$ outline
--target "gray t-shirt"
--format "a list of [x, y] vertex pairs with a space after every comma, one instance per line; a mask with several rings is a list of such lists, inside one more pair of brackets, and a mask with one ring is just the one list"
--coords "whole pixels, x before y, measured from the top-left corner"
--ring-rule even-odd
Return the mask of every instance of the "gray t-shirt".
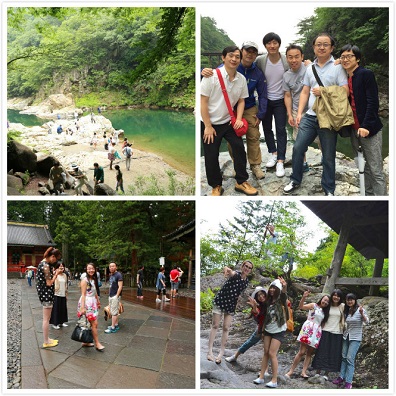
[[[306, 70], [306, 66], [302, 64], [298, 71], [295, 72], [290, 69], [284, 73], [283, 78], [283, 91], [291, 93], [292, 101], [292, 110], [298, 110], [299, 99], [302, 90], [304, 86], [303, 81]], [[307, 106], [305, 107], [304, 112], [307, 110]]]

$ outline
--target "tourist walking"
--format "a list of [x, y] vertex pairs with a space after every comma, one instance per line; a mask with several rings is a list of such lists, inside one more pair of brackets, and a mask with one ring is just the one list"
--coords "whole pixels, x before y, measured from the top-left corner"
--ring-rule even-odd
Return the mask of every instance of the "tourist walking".
[[317, 370], [317, 376], [320, 375], [321, 370], [324, 370], [323, 378], [327, 381], [329, 372], [339, 372], [341, 367], [342, 351], [342, 345], [345, 319], [344, 316], [344, 303], [342, 302], [343, 294], [341, 290], [335, 289], [330, 296], [330, 304], [329, 317], [322, 330], [322, 337], [316, 352], [312, 363], [312, 367]]
[[119, 165], [115, 165], [116, 175], [116, 186], [115, 190], [118, 191], [118, 188], [120, 188], [122, 192], [122, 193], [126, 194], [125, 193], [123, 186], [123, 175], [120, 169]]
[[282, 342], [284, 341], [284, 337], [287, 327], [286, 323], [288, 319], [286, 315], [288, 311], [287, 306], [287, 296], [286, 292], [287, 288], [287, 282], [281, 277], [280, 277], [271, 283], [268, 291], [267, 302], [267, 310], [264, 322], [264, 354], [261, 365], [261, 369], [259, 377], [253, 381], [256, 384], [260, 384], [264, 383], [264, 376], [267, 369], [269, 361], [271, 361], [272, 373], [271, 381], [265, 384], [266, 387], [275, 388], [279, 385], [277, 384], [278, 370], [278, 364], [277, 355]]
[[109, 264], [109, 270], [110, 274], [109, 281], [110, 286], [109, 291], [109, 304], [110, 312], [112, 316], [112, 324], [104, 332], [108, 334], [117, 332], [119, 329], [119, 308], [120, 302], [123, 286], [123, 278], [121, 273], [117, 269], [117, 264], [113, 262]]
[[351, 389], [355, 366], [355, 359], [362, 340], [363, 326], [369, 324], [369, 318], [366, 311], [363, 307], [358, 305], [356, 294], [350, 293], [346, 297], [346, 303], [344, 309], [344, 314], [346, 325], [343, 335], [342, 358], [341, 368], [339, 377], [333, 381], [333, 384], [341, 386], [345, 382], [344, 389]]
[[73, 174], [72, 175], [76, 180], [77, 178], [77, 183], [75, 186], [76, 195], [83, 195], [82, 188], [88, 180], [86, 174], [80, 169], [79, 169], [78, 165], [73, 164], [72, 167]]
[[91, 140], [91, 143], [90, 143], [93, 147], [95, 151], [97, 147], [98, 140], [96, 132], [94, 132], [94, 134]]
[[53, 192], [57, 195], [61, 194], [63, 192], [64, 188], [63, 186], [64, 180], [63, 174], [65, 174], [64, 168], [60, 165], [59, 161], [56, 160], [50, 170], [49, 177], [49, 178], [52, 182], [53, 186]]
[[82, 343], [82, 346], [87, 347], [91, 347], [95, 346], [98, 351], [102, 351], [106, 348], [99, 342], [98, 333], [98, 324], [97, 319], [100, 307], [101, 308], [99, 296], [97, 295], [98, 285], [97, 272], [94, 263], [89, 263], [86, 267], [86, 276], [82, 278], [80, 285], [81, 289], [81, 296], [78, 303], [78, 317], [85, 315], [88, 321], [90, 322], [94, 343]]
[[55, 269], [59, 271], [54, 286], [54, 302], [49, 323], [52, 324], [53, 329], [60, 329], [60, 327], [67, 327], [68, 318], [67, 303], [68, 283], [68, 279], [63, 263], [57, 262], [54, 267]]
[[32, 285], [32, 279], [33, 271], [34, 270], [30, 269], [26, 272], [26, 275], [29, 287], [33, 286]]
[[263, 325], [267, 309], [266, 302], [267, 295], [267, 291], [261, 286], [257, 286], [252, 294], [249, 298], [247, 304], [252, 307], [251, 314], [257, 324], [256, 328], [253, 332], [249, 338], [232, 356], [225, 358], [226, 361], [231, 363], [237, 361], [238, 357], [243, 354], [249, 349], [255, 345], [262, 339]]
[[[156, 302], [159, 303], [163, 301], [168, 302], [171, 300], [167, 298], [166, 293], [165, 272], [165, 267], [161, 266], [159, 270], [159, 272], [157, 276], [156, 286], [157, 290]], [[162, 298], [161, 296], [162, 293]]]
[[[230, 327], [237, 303], [239, 297], [246, 288], [249, 282], [248, 277], [251, 273], [253, 268], [253, 263], [246, 259], [241, 266], [241, 270], [233, 270], [225, 265], [223, 271], [227, 280], [216, 295], [213, 304], [213, 311], [212, 324], [210, 332], [209, 339], [207, 358], [210, 361], [215, 361], [217, 365], [221, 363], [228, 337]], [[220, 351], [215, 359], [213, 355], [213, 346], [217, 331], [219, 327], [222, 316], [223, 316], [223, 324]]]
[[115, 143], [113, 142], [109, 144], [108, 156], [109, 162], [110, 160], [109, 169], [111, 170], [113, 169], [112, 166], [115, 159], [115, 154], [116, 150], [115, 147]]
[[59, 269], [53, 271], [55, 263], [61, 258], [61, 254], [59, 250], [52, 247], [49, 247], [44, 254], [44, 258], [38, 266], [37, 273], [36, 289], [37, 289], [39, 299], [43, 308], [43, 319], [42, 323], [43, 339], [43, 348], [48, 348], [58, 346], [58, 340], [50, 339], [49, 336], [49, 323], [54, 302], [54, 284], [59, 273]]
[[137, 270], [137, 298], [139, 299], [143, 299], [143, 289], [144, 271], [144, 265], [142, 265], [139, 268], [138, 272]]
[[305, 356], [301, 377], [305, 379], [309, 378], [306, 372], [309, 366], [313, 352], [318, 348], [322, 333], [322, 328], [327, 321], [329, 316], [330, 302], [330, 298], [328, 295], [324, 295], [317, 303], [311, 303], [305, 304], [305, 299], [309, 296], [309, 291], [305, 291], [300, 301], [298, 309], [303, 310], [309, 310], [307, 319], [303, 324], [297, 339], [300, 343], [300, 348], [294, 359], [291, 367], [285, 375], [286, 378], [290, 379], [294, 371], [301, 360]]
[[127, 144], [124, 148], [123, 146], [122, 152], [125, 156], [125, 160], [126, 168], [129, 172], [130, 168], [131, 160], [133, 152], [131, 146], [131, 144], [127, 143]]

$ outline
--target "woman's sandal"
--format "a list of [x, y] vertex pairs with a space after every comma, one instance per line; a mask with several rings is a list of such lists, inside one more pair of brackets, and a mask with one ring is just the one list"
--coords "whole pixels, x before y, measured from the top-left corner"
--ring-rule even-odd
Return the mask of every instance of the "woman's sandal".
[[218, 357], [215, 359], [215, 363], [217, 364], [221, 364], [222, 360], [222, 357]]
[[101, 351], [102, 351], [106, 348], [103, 346], [101, 347], [96, 347], [96, 350]]
[[306, 380], [309, 378], [311, 378], [307, 375], [302, 375], [301, 373], [301, 378], [305, 379]]
[[210, 361], [215, 361], [213, 354], [209, 354], [208, 352], [207, 356], [207, 360]]
[[82, 343], [82, 347], [94, 347], [94, 343]]

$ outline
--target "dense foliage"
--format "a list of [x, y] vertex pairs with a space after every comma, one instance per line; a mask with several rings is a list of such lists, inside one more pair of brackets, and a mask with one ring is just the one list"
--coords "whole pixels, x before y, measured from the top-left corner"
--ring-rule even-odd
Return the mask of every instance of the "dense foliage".
[[94, 99], [96, 105], [128, 105], [137, 104], [193, 108], [195, 99], [195, 8], [148, 8], [144, 7], [134, 8], [107, 7], [99, 8], [36, 8], [8, 8], [8, 97], [26, 97], [33, 96], [40, 100], [53, 93], [72, 93], [80, 106], [91, 105]]
[[341, 48], [346, 44], [353, 44], [359, 47], [363, 56], [361, 64], [369, 68], [375, 72], [382, 89], [388, 91], [389, 79], [389, 8], [385, 7], [344, 7], [340, 8], [336, 7], [328, 8], [323, 7], [315, 9], [315, 15], [302, 20], [298, 25], [298, 34], [301, 38], [297, 41], [304, 47], [304, 53], [306, 58], [313, 59], [313, 55], [312, 42], [316, 35], [322, 32], [327, 32], [331, 34], [335, 40], [336, 43], [334, 52], [337, 57]]
[[[312, 278], [318, 275], [325, 275], [331, 264], [338, 239], [338, 235], [327, 227], [323, 227], [327, 234], [313, 253], [308, 252], [306, 244], [311, 237], [313, 232], [310, 228], [295, 202], [279, 201], [265, 204], [261, 201], [247, 201], [240, 205], [240, 215], [220, 225], [217, 235], [201, 235], [201, 276], [209, 275], [219, 271], [226, 265], [233, 266], [246, 259], [252, 260], [256, 267], [261, 267], [270, 274], [282, 274], [287, 278], [294, 277]], [[375, 260], [368, 260], [348, 244], [340, 273], [340, 277], [372, 277]], [[264, 233], [265, 227], [269, 223], [274, 224], [279, 236], [276, 244], [266, 244]], [[388, 276], [388, 260], [385, 260], [382, 276]]]
[[112, 260], [118, 263], [120, 270], [135, 273], [138, 265], [145, 265], [147, 272], [158, 269], [159, 263], [158, 258], [164, 256], [169, 266], [168, 258], [177, 256], [181, 258], [178, 264], [185, 268], [187, 264], [183, 258], [189, 257], [189, 250], [180, 242], [166, 242], [162, 240], [162, 236], [169, 234], [181, 226], [187, 224], [195, 218], [195, 203], [190, 201], [82, 201], [9, 201], [8, 205], [7, 220], [44, 224], [48, 224], [55, 240], [62, 252], [65, 263], [81, 271], [85, 264], [91, 261], [103, 265]]

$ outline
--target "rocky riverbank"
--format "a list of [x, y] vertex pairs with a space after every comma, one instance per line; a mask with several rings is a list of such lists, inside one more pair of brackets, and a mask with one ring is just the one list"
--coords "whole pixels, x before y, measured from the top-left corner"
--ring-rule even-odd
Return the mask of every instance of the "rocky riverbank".
[[[10, 124], [9, 131], [19, 132], [19, 142], [33, 151], [37, 157], [37, 161], [49, 156], [57, 159], [66, 170], [70, 171], [72, 164], [77, 164], [87, 175], [89, 179], [93, 180], [93, 164], [96, 162], [105, 169], [105, 183], [113, 189], [116, 184], [115, 171], [109, 169], [109, 161], [107, 157], [107, 152], [104, 148], [103, 133], [109, 135], [114, 132], [111, 122], [102, 115], [95, 115], [93, 123], [90, 116], [79, 117], [77, 131], [74, 119], [64, 119], [53, 121], [49, 121], [41, 126], [31, 127], [26, 127], [21, 124]], [[194, 195], [194, 179], [184, 173], [173, 168], [155, 154], [144, 152], [133, 146], [133, 153], [130, 171], [126, 171], [125, 158], [121, 153], [121, 141], [116, 147], [121, 159], [114, 161], [113, 165], [119, 164], [123, 173], [124, 187], [127, 195]], [[38, 183], [44, 178], [48, 178], [48, 174], [33, 178], [29, 183], [27, 194], [32, 195], [40, 195]], [[91, 143], [95, 132], [97, 137], [97, 145]], [[58, 125], [62, 125], [63, 132], [58, 135], [57, 130]], [[71, 195], [75, 194], [74, 190], [66, 190], [66, 194]], [[90, 194], [89, 189], [85, 188], [83, 193]], [[14, 188], [12, 192], [19, 190]]]

